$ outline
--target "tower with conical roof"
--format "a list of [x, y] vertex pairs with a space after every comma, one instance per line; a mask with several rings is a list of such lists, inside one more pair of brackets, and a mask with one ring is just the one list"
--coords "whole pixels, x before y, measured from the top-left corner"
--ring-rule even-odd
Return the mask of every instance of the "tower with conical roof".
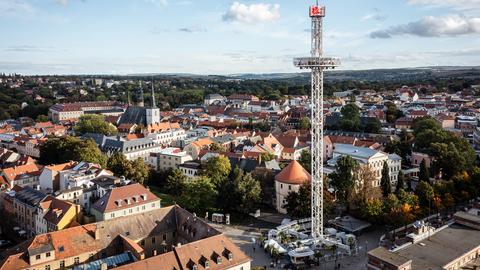
[[161, 122], [160, 121], [160, 110], [156, 105], [155, 95], [154, 90], [154, 82], [152, 79], [151, 92], [151, 106], [150, 108], [146, 108], [146, 124], [149, 125], [153, 124]]
[[289, 193], [294, 192], [299, 192], [300, 187], [304, 184], [311, 182], [311, 176], [302, 166], [298, 161], [294, 160], [279, 173], [275, 177], [276, 208], [278, 212], [285, 214], [287, 213], [286, 208], [285, 210], [286, 199]]

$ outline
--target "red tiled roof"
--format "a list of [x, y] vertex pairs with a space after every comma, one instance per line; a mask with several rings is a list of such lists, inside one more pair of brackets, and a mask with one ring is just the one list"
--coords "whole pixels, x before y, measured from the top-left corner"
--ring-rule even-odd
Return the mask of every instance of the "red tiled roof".
[[31, 174], [35, 172], [39, 172], [42, 168], [42, 166], [41, 165], [33, 164], [27, 164], [25, 165], [12, 167], [3, 169], [3, 173], [9, 181], [11, 181], [15, 180], [21, 175], [27, 174]]
[[[105, 195], [91, 206], [102, 213], [120, 210], [121, 209], [128, 208], [153, 202], [160, 199], [142, 185], [138, 183], [120, 187], [112, 189]], [[142, 195], [147, 196], [142, 199]]]
[[276, 181], [288, 184], [299, 185], [311, 180], [311, 175], [301, 166], [299, 162], [294, 160], [278, 174], [274, 177]]

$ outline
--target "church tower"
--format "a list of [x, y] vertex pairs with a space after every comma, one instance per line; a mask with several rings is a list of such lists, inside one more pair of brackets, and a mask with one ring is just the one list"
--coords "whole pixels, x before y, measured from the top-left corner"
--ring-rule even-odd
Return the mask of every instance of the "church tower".
[[151, 97], [152, 101], [151, 103], [151, 107], [146, 109], [146, 119], [147, 125], [158, 123], [160, 123], [160, 110], [156, 105], [156, 103], [154, 91], [154, 83], [152, 79], [151, 92]]

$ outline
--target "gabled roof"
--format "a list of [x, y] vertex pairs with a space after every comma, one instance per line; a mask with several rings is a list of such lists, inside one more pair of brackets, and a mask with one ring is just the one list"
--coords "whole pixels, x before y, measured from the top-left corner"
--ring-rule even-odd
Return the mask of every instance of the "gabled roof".
[[60, 222], [61, 222], [65, 215], [70, 209], [76, 207], [73, 203], [55, 198], [51, 196], [47, 196], [39, 205], [44, 211], [49, 211], [45, 214], [44, 219], [50, 223], [56, 225]]
[[275, 176], [275, 180], [283, 183], [296, 185], [300, 185], [310, 181], [311, 180], [311, 176], [302, 166], [298, 161], [294, 160], [287, 166], [278, 174]]
[[149, 203], [160, 200], [160, 199], [142, 185], [138, 183], [129, 185], [116, 188], [111, 190], [91, 206], [95, 209], [102, 213], [105, 213], [133, 207]]
[[3, 169], [3, 174], [6, 176], [7, 180], [11, 181], [15, 180], [19, 177], [26, 174], [32, 174], [38, 172], [42, 169], [42, 165], [32, 164], [25, 164], [27, 165], [16, 166], [8, 168]]

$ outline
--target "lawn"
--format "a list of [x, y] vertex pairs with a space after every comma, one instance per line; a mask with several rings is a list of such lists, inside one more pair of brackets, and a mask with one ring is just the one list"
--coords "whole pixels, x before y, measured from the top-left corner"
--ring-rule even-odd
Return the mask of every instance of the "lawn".
[[154, 186], [149, 186], [151, 192], [155, 195], [161, 199], [161, 203], [162, 207], [173, 205], [174, 203], [173, 197], [171, 195], [163, 193], [161, 193], [158, 187]]

